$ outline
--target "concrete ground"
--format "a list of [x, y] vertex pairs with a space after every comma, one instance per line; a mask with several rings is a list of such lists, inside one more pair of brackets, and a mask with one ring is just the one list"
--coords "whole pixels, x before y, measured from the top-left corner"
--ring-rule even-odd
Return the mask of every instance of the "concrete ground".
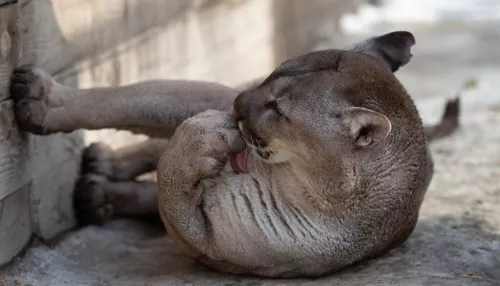
[[[450, 23], [437, 26], [407, 26], [417, 37], [413, 61], [397, 74], [414, 98], [425, 122], [431, 123], [439, 119], [445, 100], [456, 93], [467, 78], [477, 79], [477, 87], [461, 94], [462, 102], [462, 126], [455, 134], [431, 145], [435, 161], [435, 174], [422, 208], [420, 220], [414, 233], [405, 245], [376, 260], [368, 261], [339, 273], [318, 279], [273, 280], [225, 275], [207, 269], [186, 258], [160, 228], [133, 221], [112, 221], [101, 227], [91, 226], [71, 233], [53, 245], [45, 245], [37, 242], [12, 264], [0, 272], [0, 285], [232, 285], [464, 285], [500, 285], [500, 53], [500, 36], [499, 23], [468, 24]], [[381, 30], [391, 30], [395, 27], [380, 27]]]

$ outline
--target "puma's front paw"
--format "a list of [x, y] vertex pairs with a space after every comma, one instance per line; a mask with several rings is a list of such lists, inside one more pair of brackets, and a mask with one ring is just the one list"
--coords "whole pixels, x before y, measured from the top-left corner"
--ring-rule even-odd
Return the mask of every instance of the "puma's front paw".
[[245, 143], [238, 128], [236, 120], [230, 113], [212, 110], [208, 110], [192, 117], [183, 122], [178, 128], [171, 141], [174, 146], [171, 150], [174, 154], [176, 150], [181, 150], [174, 155], [185, 157], [173, 159], [177, 162], [187, 162], [185, 168], [189, 169], [187, 173], [206, 178], [217, 176], [224, 167], [228, 159], [229, 154], [241, 152], [245, 147]]
[[18, 123], [23, 130], [36, 134], [41, 135], [51, 133], [44, 125], [44, 120], [48, 112], [49, 108], [53, 103], [49, 96], [54, 84], [52, 77], [42, 70], [30, 65], [21, 67], [15, 70], [11, 78], [10, 93], [15, 101], [16, 116]]

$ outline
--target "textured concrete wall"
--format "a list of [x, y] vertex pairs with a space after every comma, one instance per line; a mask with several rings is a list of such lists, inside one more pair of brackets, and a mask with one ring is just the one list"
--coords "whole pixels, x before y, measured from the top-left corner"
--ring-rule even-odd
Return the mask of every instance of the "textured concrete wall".
[[76, 133], [68, 135], [60, 134], [46, 137], [32, 136], [19, 131], [16, 124], [13, 107], [13, 101], [9, 98], [8, 89], [11, 75], [14, 67], [22, 63], [31, 63], [38, 51], [32, 46], [22, 44], [32, 42], [31, 15], [25, 13], [27, 8], [31, 8], [34, 1], [19, 1], [19, 3], [3, 7], [0, 11], [0, 266], [9, 261], [28, 243], [33, 235], [43, 239], [52, 239], [65, 230], [73, 227], [74, 223], [71, 206], [71, 191], [78, 172], [79, 158], [83, 143], [82, 133]]
[[[339, 31], [337, 21], [341, 14], [354, 9], [362, 1], [324, 0], [303, 1], [299, 0], [213, 0], [191, 1], [128, 1], [110, 0], [113, 10], [104, 6], [84, 4], [91, 1], [78, 1], [85, 12], [93, 14], [91, 22], [71, 16], [72, 26], [80, 27], [92, 34], [90, 38], [98, 52], [78, 59], [76, 64], [58, 74], [61, 81], [68, 82], [78, 82], [80, 87], [104, 86], [122, 85], [155, 78], [201, 79], [236, 86], [263, 76], [271, 71], [284, 60], [309, 51], [329, 40]], [[121, 146], [144, 138], [140, 136], [133, 136], [126, 132], [105, 130], [94, 132], [86, 132], [86, 142], [103, 141], [115, 146]], [[66, 27], [62, 33], [65, 38], [74, 40], [75, 46], [91, 44], [80, 39], [83, 32], [73, 33]], [[54, 9], [59, 15], [71, 15], [71, 5], [64, 6], [60, 5]], [[120, 31], [115, 27], [123, 27]]]

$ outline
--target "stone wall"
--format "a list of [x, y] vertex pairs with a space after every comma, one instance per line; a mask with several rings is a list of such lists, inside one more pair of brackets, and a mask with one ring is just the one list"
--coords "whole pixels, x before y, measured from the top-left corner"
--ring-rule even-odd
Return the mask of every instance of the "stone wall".
[[[70, 41], [71, 45], [58, 51], [51, 49], [55, 54], [71, 52], [76, 60], [63, 60], [47, 51], [48, 57], [39, 60], [50, 67], [51, 71], [57, 71], [59, 81], [71, 83], [77, 82], [80, 87], [107, 86], [123, 85], [154, 78], [187, 79], [200, 79], [218, 82], [231, 86], [237, 86], [265, 75], [286, 59], [310, 51], [325, 42], [329, 42], [339, 31], [337, 20], [345, 11], [353, 11], [362, 0], [325, 0], [304, 1], [300, 0], [215, 0], [165, 1], [155, 0], [139, 1], [107, 0], [109, 4], [96, 5], [96, 1], [83, 1], [53, 0], [56, 14], [71, 16], [71, 25], [80, 29], [78, 33], [72, 32], [68, 25], [61, 34]], [[85, 142], [105, 141], [116, 147], [145, 139], [142, 137], [112, 130], [85, 132]], [[66, 63], [56, 65], [58, 61], [75, 62], [69, 69], [60, 68]], [[89, 22], [84, 16], [91, 13], [93, 21]], [[69, 4], [62, 6], [63, 2], [74, 2], [75, 7]], [[81, 12], [73, 16], [73, 9]]]
[[29, 135], [18, 130], [13, 110], [13, 102], [9, 97], [8, 90], [11, 74], [16, 65], [24, 63], [33, 63], [37, 50], [23, 44], [29, 42], [32, 37], [30, 26], [30, 15], [25, 13], [26, 8], [30, 8], [34, 1], [19, 1], [19, 3], [3, 6], [0, 10], [0, 164], [0, 266], [13, 258], [29, 242], [33, 235], [42, 239], [51, 239], [57, 236], [61, 231], [73, 227], [74, 223], [71, 206], [71, 190], [78, 171], [80, 152], [83, 145], [83, 139], [82, 134], [77, 132], [69, 135], [58, 134], [53, 136], [43, 137]]

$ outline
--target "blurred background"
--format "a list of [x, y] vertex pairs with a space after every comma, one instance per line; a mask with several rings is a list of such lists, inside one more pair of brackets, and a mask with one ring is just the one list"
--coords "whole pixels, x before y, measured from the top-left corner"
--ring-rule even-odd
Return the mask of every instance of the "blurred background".
[[[500, 1], [491, 0], [295, 0], [90, 0], [37, 0], [23, 6], [24, 13], [34, 15], [29, 44], [36, 50], [36, 59], [25, 57], [26, 61], [36, 63], [52, 72], [60, 82], [82, 88], [96, 86], [116, 86], [154, 78], [178, 78], [214, 81], [235, 87], [264, 76], [286, 59], [314, 50], [334, 47], [341, 48], [370, 36], [395, 30], [409, 30], [416, 36], [417, 44], [413, 50], [414, 60], [397, 75], [415, 98], [430, 97], [452, 93], [458, 89], [460, 81], [487, 73], [500, 65], [500, 58], [497, 51], [500, 44], [500, 34], [497, 21], [500, 17]], [[86, 133], [86, 143], [103, 140], [117, 146], [142, 139], [123, 132], [100, 131]]]

